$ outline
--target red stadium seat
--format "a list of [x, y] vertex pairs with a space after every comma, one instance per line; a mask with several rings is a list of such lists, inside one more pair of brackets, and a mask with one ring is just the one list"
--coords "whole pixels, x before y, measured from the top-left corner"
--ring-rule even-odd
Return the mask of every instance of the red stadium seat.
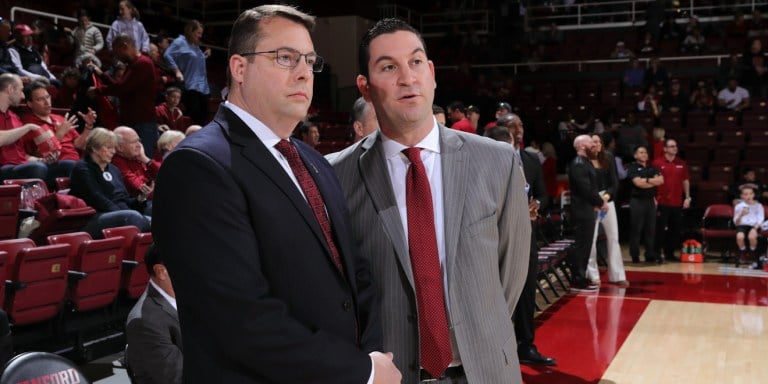
[[119, 237], [123, 237], [123, 270], [121, 280], [121, 289], [126, 293], [127, 297], [134, 299], [139, 297], [144, 291], [149, 280], [149, 275], [146, 269], [144, 259], [147, 248], [152, 244], [153, 238], [151, 233], [141, 233], [138, 227], [132, 226], [123, 226], [121, 227], [107, 228], [102, 231], [105, 238]]
[[22, 186], [27, 185], [31, 183], [36, 183], [41, 186], [46, 194], [50, 192], [49, 191], [46, 184], [43, 180], [39, 179], [7, 179], [2, 182], [6, 185], [17, 185]]
[[123, 255], [123, 240], [121, 236], [105, 239], [93, 240], [90, 235], [84, 232], [71, 233], [49, 236], [48, 241], [52, 244], [67, 244], [71, 246], [68, 257], [71, 270], [81, 273], [80, 278], [71, 283], [69, 293], [69, 299], [72, 303], [75, 310], [84, 311], [105, 307], [109, 305], [116, 299], [120, 286], [121, 270]]
[[21, 187], [17, 185], [2, 185], [0, 188], [0, 240], [16, 238], [18, 230], [18, 222], [20, 203], [20, 197]]
[[703, 239], [704, 253], [714, 250], [716, 247], [724, 255], [732, 249], [735, 242], [736, 231], [733, 227], [732, 219], [734, 213], [732, 204], [714, 204], [707, 207], [703, 216], [702, 221], [701, 231]]
[[42, 246], [36, 247], [33, 241], [29, 239], [13, 239], [0, 242], [0, 251], [7, 253], [7, 265], [5, 303], [4, 308], [7, 312], [13, 324], [20, 325], [42, 322], [53, 318], [59, 313], [66, 300], [67, 276], [69, 265], [67, 256], [70, 248], [68, 244]]
[[56, 186], [56, 190], [58, 191], [67, 190], [71, 187], [69, 187], [70, 183], [70, 178], [68, 177], [57, 177], [55, 180]]

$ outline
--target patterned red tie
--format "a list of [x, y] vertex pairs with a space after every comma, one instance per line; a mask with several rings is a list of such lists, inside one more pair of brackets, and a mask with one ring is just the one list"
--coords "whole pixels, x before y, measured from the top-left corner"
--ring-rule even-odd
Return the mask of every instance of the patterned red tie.
[[322, 229], [326, 241], [331, 252], [333, 262], [339, 271], [344, 275], [340, 256], [332, 236], [331, 225], [325, 210], [325, 205], [322, 197], [313, 178], [312, 178], [294, 146], [286, 140], [281, 140], [274, 146], [287, 160], [312, 210], [317, 221]]
[[453, 359], [451, 350], [442, 278], [435, 230], [433, 206], [431, 191], [425, 168], [420, 156], [421, 148], [408, 148], [402, 151], [412, 163], [406, 174], [406, 196], [409, 250], [416, 289], [420, 342], [420, 364], [433, 378], [439, 378]]

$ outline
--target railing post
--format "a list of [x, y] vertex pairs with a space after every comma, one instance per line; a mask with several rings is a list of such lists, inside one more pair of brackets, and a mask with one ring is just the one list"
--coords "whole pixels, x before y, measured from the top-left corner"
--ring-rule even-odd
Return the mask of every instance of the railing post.
[[636, 18], [636, 1], [633, 0], [631, 4], [631, 22], [635, 22]]
[[581, 25], [581, 4], [577, 4], [577, 25]]

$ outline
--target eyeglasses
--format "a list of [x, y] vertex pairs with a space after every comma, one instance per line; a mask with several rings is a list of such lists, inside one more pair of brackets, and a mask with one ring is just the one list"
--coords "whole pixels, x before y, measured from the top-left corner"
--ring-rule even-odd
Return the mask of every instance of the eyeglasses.
[[303, 54], [296, 50], [291, 48], [279, 48], [275, 50], [240, 53], [240, 56], [246, 57], [248, 56], [260, 54], [275, 54], [275, 60], [277, 64], [286, 68], [293, 69], [297, 67], [302, 57], [303, 56], [307, 65], [312, 67], [312, 71], [316, 73], [321, 72], [324, 66], [324, 59], [320, 56], [313, 52]]

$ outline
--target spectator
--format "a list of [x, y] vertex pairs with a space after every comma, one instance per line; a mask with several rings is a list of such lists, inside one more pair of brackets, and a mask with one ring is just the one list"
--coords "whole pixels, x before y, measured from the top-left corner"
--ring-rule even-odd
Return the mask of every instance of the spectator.
[[645, 56], [649, 55], [655, 52], [655, 41], [652, 36], [650, 32], [646, 32], [639, 52]]
[[208, 101], [210, 94], [206, 70], [206, 60], [211, 54], [210, 47], [203, 50], [200, 45], [204, 27], [198, 20], [192, 20], [184, 27], [184, 34], [175, 39], [163, 55], [170, 67], [174, 71], [177, 80], [184, 83], [185, 88], [182, 97], [182, 102], [187, 113], [195, 124], [207, 124]]
[[759, 96], [766, 97], [766, 87], [768, 87], [768, 55], [763, 49], [761, 41], [758, 37], [752, 40], [749, 48], [742, 56], [742, 62], [743, 74], [741, 78], [743, 84], [747, 87], [751, 94]]
[[665, 67], [661, 66], [660, 58], [655, 57], [650, 59], [649, 66], [646, 70], [644, 76], [643, 82], [646, 87], [648, 87], [652, 85], [656, 86], [658, 90], [665, 92], [668, 88], [669, 84], [669, 75]]
[[145, 53], [149, 52], [149, 37], [143, 25], [139, 20], [140, 14], [137, 8], [128, 0], [121, 0], [119, 3], [119, 14], [117, 18], [112, 24], [106, 38], [107, 47], [114, 51], [114, 44], [113, 40], [120, 35], [126, 35], [131, 37], [135, 45], [140, 51]]
[[49, 70], [46, 65], [42, 54], [33, 45], [32, 29], [27, 24], [20, 24], [15, 27], [17, 37], [16, 41], [10, 51], [11, 59], [19, 74], [34, 79], [42, 79], [51, 83], [58, 87], [62, 84], [56, 78]]
[[512, 108], [510, 104], [506, 102], [499, 102], [496, 106], [496, 111], [494, 117], [494, 119], [485, 125], [484, 129], [487, 130], [491, 128], [496, 126], [496, 123], [499, 117], [508, 114], [512, 112]]
[[478, 127], [480, 116], [480, 112], [479, 108], [473, 105], [470, 105], [467, 109], [467, 118], [470, 123], [474, 129], [475, 134], [476, 133], [480, 134], [483, 132], [478, 132]]
[[78, 93], [80, 92], [80, 80], [82, 75], [77, 68], [72, 67], [68, 67], [61, 73], [61, 81], [62, 83], [61, 87], [56, 90], [52, 96], [52, 106], [56, 108], [71, 109], [74, 105], [76, 101]]
[[631, 58], [629, 61], [629, 66], [625, 69], [622, 81], [625, 87], [634, 88], [638, 88], [643, 85], [643, 81], [645, 70], [641, 68], [639, 60], [636, 58]]
[[644, 242], [646, 262], [657, 262], [661, 260], [655, 254], [654, 240], [656, 221], [656, 187], [664, 183], [664, 179], [660, 172], [650, 164], [647, 148], [639, 145], [634, 151], [635, 162], [628, 166], [628, 177], [631, 182], [630, 209], [631, 226], [629, 251], [633, 263], [638, 263], [640, 252], [639, 247], [641, 236]]
[[363, 97], [359, 97], [353, 104], [352, 113], [352, 125], [354, 133], [354, 142], [356, 142], [367, 136], [378, 129], [378, 123], [375, 111], [372, 104], [366, 101]]
[[316, 148], [320, 140], [320, 136], [319, 129], [316, 123], [307, 121], [300, 124], [297, 128], [297, 137], [312, 148]]
[[125, 73], [121, 77], [105, 75], [99, 67], [92, 64], [89, 68], [97, 74], [104, 83], [96, 89], [106, 95], [118, 96], [120, 103], [120, 122], [124, 125], [133, 127], [139, 135], [148, 157], [152, 157], [158, 136], [157, 123], [154, 104], [155, 96], [155, 90], [153, 86], [156, 82], [154, 68], [150, 59], [140, 53], [133, 38], [127, 35], [120, 35], [115, 37], [112, 43], [113, 52], [116, 58], [127, 64]]
[[749, 26], [742, 12], [737, 10], [732, 21], [728, 25], [726, 31], [726, 35], [729, 37], [746, 38]]
[[637, 121], [637, 117], [633, 112], [628, 113], [624, 124], [619, 129], [617, 141], [618, 154], [623, 158], [632, 158], [633, 149], [640, 145], [648, 147], [646, 131], [643, 125]]
[[735, 207], [741, 200], [740, 193], [741, 195], [740, 187], [745, 184], [750, 184], [754, 185], [754, 192], [756, 200], [764, 202], [768, 201], [768, 187], [760, 181], [756, 180], [756, 173], [754, 169], [750, 167], [742, 167], [742, 177], [735, 183], [729, 187], [729, 197]]
[[97, 213], [86, 225], [82, 230], [88, 233], [94, 238], [102, 238], [102, 229], [106, 228], [129, 225], [137, 226], [142, 232], [148, 232], [150, 228], [150, 220], [139, 212], [146, 207], [147, 195], [141, 194], [135, 198], [130, 197], [124, 185], [122, 175], [117, 167], [110, 163], [116, 151], [117, 139], [116, 134], [103, 128], [94, 128], [86, 141], [86, 155], [75, 165], [70, 178], [70, 194], [84, 200], [87, 204], [95, 209]]
[[456, 101], [447, 106], [448, 116], [452, 122], [451, 129], [458, 130], [470, 133], [476, 133], [476, 131], [469, 120], [467, 119], [466, 114], [467, 110], [463, 103]]
[[[659, 170], [665, 183], [657, 186], [656, 198], [658, 206], [656, 229], [655, 255], [659, 258], [658, 262], [675, 259], [674, 251], [679, 247], [683, 220], [683, 214], [682, 210], [690, 207], [691, 199], [688, 167], [685, 161], [677, 156], [678, 150], [677, 141], [667, 138], [664, 149], [664, 154], [654, 159], [652, 163], [653, 167]], [[664, 253], [663, 259], [660, 251], [663, 246]]]
[[647, 87], [642, 99], [638, 102], [637, 106], [637, 110], [641, 112], [647, 112], [651, 114], [654, 118], [658, 118], [660, 116], [662, 108], [660, 102], [658, 93], [656, 91], [656, 85], [651, 85]]
[[646, 25], [645, 25], [647, 33], [651, 35], [654, 42], [659, 40], [661, 31], [661, 27], [665, 17], [664, 0], [654, 0], [649, 3], [646, 12]]
[[51, 99], [44, 82], [36, 81], [26, 87], [24, 91], [30, 113], [23, 115], [23, 122], [40, 126], [39, 130], [26, 134], [21, 140], [25, 152], [45, 161], [48, 165], [47, 176], [45, 180], [50, 190], [54, 188], [56, 177], [69, 177], [70, 173], [76, 162], [80, 160], [80, 152], [84, 149], [86, 136], [91, 130], [96, 119], [96, 114], [91, 110], [86, 114], [80, 114], [86, 123], [81, 136], [77, 130], [77, 118], [68, 114], [62, 116], [51, 113]]
[[717, 92], [708, 81], [699, 80], [696, 87], [691, 94], [690, 99], [690, 110], [713, 113], [716, 104], [717, 96]]
[[738, 79], [732, 77], [728, 79], [728, 85], [718, 93], [718, 103], [719, 107], [727, 110], [739, 112], [750, 106], [750, 95], [747, 90], [739, 86]]
[[12, 25], [10, 21], [6, 19], [0, 20], [0, 74], [6, 73], [19, 74], [18, 70], [13, 62], [10, 50], [11, 45]]
[[123, 177], [124, 183], [129, 196], [134, 197], [141, 195], [146, 196], [146, 206], [143, 211], [151, 217], [151, 206], [153, 195], [154, 181], [160, 166], [159, 162], [151, 159], [145, 155], [143, 146], [136, 132], [131, 127], [121, 126], [114, 130], [117, 140], [117, 152], [112, 160], [112, 164], [117, 167]]
[[681, 88], [681, 84], [679, 78], [673, 78], [671, 82], [670, 90], [663, 95], [661, 102], [662, 109], [669, 112], [686, 114], [689, 102], [689, 97]]
[[166, 64], [159, 52], [159, 48], [155, 43], [150, 43], [150, 50], [148, 54], [149, 57], [153, 62], [156, 80], [156, 91], [158, 95], [163, 95], [167, 88], [176, 82], [175, 75]]
[[159, 126], [158, 129], [163, 132], [170, 130], [184, 132], [186, 128], [182, 110], [178, 107], [181, 100], [182, 94], [181, 89], [174, 87], [169, 87], [165, 92], [165, 102], [155, 107], [155, 112]]
[[87, 53], [95, 56], [104, 46], [104, 41], [103, 36], [99, 28], [92, 24], [88, 11], [82, 8], [78, 13], [78, 26], [73, 30], [67, 28], [63, 29], [70, 34], [70, 39], [75, 43], [75, 57], [78, 58]]
[[629, 49], [625, 45], [624, 41], [619, 40], [616, 44], [610, 56], [611, 59], [627, 59], [635, 57], [635, 54]]
[[727, 87], [727, 78], [733, 77], [741, 79], [744, 71], [744, 66], [740, 57], [736, 54], [730, 54], [727, 60], [723, 60], [718, 68], [716, 76], [716, 86], [720, 89]]
[[182, 384], [182, 367], [183, 363], [182, 336], [178, 316], [175, 295], [169, 274], [161, 254], [153, 243], [147, 250], [144, 261], [150, 279], [145, 291], [133, 307], [127, 318], [125, 331], [126, 337], [126, 362], [131, 374], [131, 382], [142, 383]]
[[40, 131], [40, 126], [33, 124], [23, 124], [19, 118], [9, 107], [19, 106], [25, 98], [21, 78], [14, 74], [6, 73], [0, 75], [0, 166], [0, 179], [35, 178], [45, 180], [47, 176], [48, 166], [40, 159], [29, 157], [24, 151], [21, 138], [28, 133]]
[[762, 14], [759, 9], [755, 9], [753, 12], [752, 18], [749, 23], [747, 34], [747, 38], [765, 36], [768, 32], [768, 22], [762, 18]]
[[[757, 248], [758, 234], [761, 224], [765, 221], [763, 205], [755, 200], [756, 186], [750, 183], [739, 186], [741, 201], [734, 207], [734, 213], [733, 222], [736, 227], [736, 242], [741, 254], [740, 259], [747, 259], [749, 255], [754, 257]], [[747, 252], [745, 238], [749, 240], [749, 254]]]
[[[652, 147], [652, 154], [649, 154], [651, 159], [654, 159], [663, 156], [664, 150], [664, 146], [666, 141], [665, 136], [665, 129], [661, 127], [654, 127], [652, 131], [652, 136], [653, 140]], [[646, 147], [646, 152], [648, 152], [647, 149]]]
[[[160, 162], [187, 136], [183, 133], [178, 131], [169, 130], [161, 134], [157, 144], [158, 150], [156, 154], [156, 160]], [[159, 154], [159, 161], [157, 158]]]
[[690, 30], [688, 34], [683, 41], [681, 48], [681, 52], [699, 53], [707, 51], [706, 43], [706, 39], [701, 33], [700, 29], [697, 27]]
[[439, 124], [443, 126], [447, 126], [446, 116], [445, 112], [443, 108], [437, 105], [433, 105], [432, 108], [434, 117]]

